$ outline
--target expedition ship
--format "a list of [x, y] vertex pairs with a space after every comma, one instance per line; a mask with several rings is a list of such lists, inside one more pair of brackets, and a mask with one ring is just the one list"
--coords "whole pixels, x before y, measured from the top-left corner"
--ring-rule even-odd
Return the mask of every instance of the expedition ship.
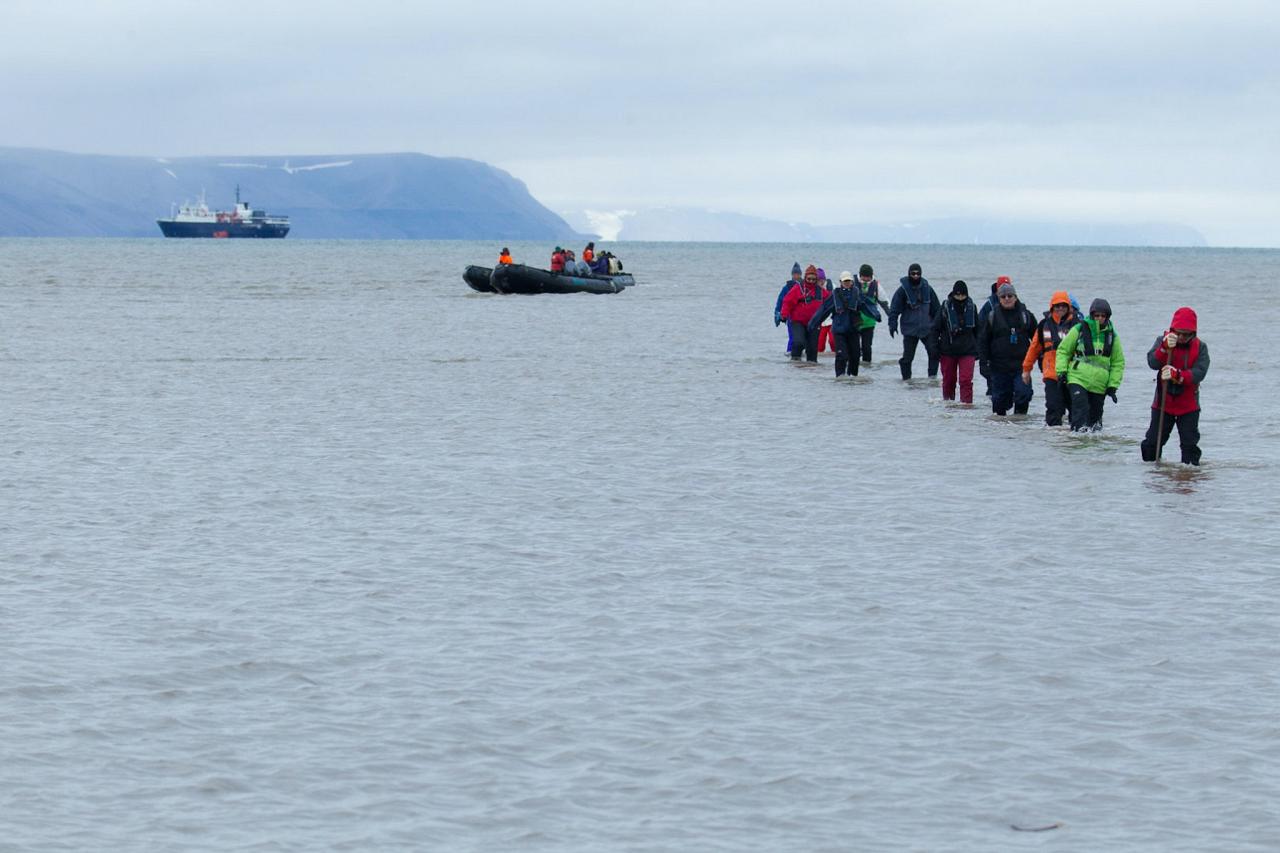
[[239, 186], [236, 187], [236, 207], [231, 211], [210, 211], [202, 194], [197, 204], [184, 204], [169, 218], [156, 219], [164, 237], [193, 238], [284, 238], [290, 229], [288, 216], [268, 216], [264, 210], [250, 208], [249, 204], [241, 202]]

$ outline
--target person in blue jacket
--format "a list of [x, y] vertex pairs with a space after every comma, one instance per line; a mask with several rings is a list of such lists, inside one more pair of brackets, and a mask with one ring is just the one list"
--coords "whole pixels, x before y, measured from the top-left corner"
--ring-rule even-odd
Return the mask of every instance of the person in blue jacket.
[[[790, 279], [784, 283], [778, 295], [775, 305], [774, 323], [776, 327], [784, 322], [781, 313], [783, 301], [788, 291], [802, 280], [803, 270], [797, 261], [793, 266]], [[786, 352], [790, 354], [792, 347], [790, 326], [788, 322], [788, 339]]]
[[843, 271], [840, 276], [840, 286], [828, 292], [821, 307], [808, 324], [810, 331], [816, 334], [827, 317], [832, 317], [831, 333], [834, 344], [835, 356], [834, 369], [836, 378], [843, 376], [847, 371], [850, 376], [858, 376], [859, 362], [862, 291], [854, 285], [854, 277], [850, 271]]
[[900, 324], [903, 337], [903, 355], [899, 362], [903, 380], [911, 379], [912, 365], [917, 347], [920, 343], [924, 344], [928, 358], [928, 376], [932, 378], [937, 376], [939, 365], [939, 357], [934, 343], [935, 337], [931, 332], [933, 321], [940, 309], [940, 301], [927, 279], [923, 278], [921, 264], [913, 263], [909, 266], [908, 275], [900, 279], [900, 286], [894, 294], [888, 313], [889, 332], [891, 337], [897, 334]]

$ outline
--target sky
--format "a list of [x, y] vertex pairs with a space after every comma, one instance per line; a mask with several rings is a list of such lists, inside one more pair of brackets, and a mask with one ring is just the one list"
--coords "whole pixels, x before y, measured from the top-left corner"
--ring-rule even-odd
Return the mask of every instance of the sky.
[[174, 0], [0, 0], [0, 145], [122, 155], [322, 155], [409, 151], [484, 160], [520, 178], [540, 202], [557, 211], [695, 207], [819, 225], [907, 222], [956, 216], [1106, 223], [1174, 222], [1195, 227], [1214, 245], [1280, 247], [1280, 2], [925, 1], [627, 2], [496, 3], [285, 0], [243, 6]]

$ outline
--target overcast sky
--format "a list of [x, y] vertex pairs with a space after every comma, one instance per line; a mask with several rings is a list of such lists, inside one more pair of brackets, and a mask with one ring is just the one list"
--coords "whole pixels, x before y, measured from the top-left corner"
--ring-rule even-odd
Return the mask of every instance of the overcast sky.
[[273, 0], [249, 5], [171, 0], [0, 0], [0, 144], [128, 155], [289, 155], [411, 151], [484, 160], [511, 172], [554, 210], [692, 206], [816, 224], [907, 221], [960, 215], [1126, 223], [1167, 220], [1196, 227], [1213, 245], [1280, 246], [1280, 2], [981, 2], [698, 2], [426, 3]]

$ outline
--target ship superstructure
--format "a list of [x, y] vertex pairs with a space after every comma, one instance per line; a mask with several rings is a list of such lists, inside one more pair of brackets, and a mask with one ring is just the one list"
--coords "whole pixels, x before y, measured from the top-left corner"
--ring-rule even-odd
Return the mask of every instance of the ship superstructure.
[[211, 211], [206, 202], [203, 191], [195, 204], [185, 203], [172, 212], [170, 217], [158, 219], [157, 223], [165, 237], [200, 238], [284, 238], [290, 230], [289, 218], [285, 216], [272, 216], [260, 209], [254, 209], [240, 199], [240, 187], [236, 186], [236, 206], [230, 211]]

